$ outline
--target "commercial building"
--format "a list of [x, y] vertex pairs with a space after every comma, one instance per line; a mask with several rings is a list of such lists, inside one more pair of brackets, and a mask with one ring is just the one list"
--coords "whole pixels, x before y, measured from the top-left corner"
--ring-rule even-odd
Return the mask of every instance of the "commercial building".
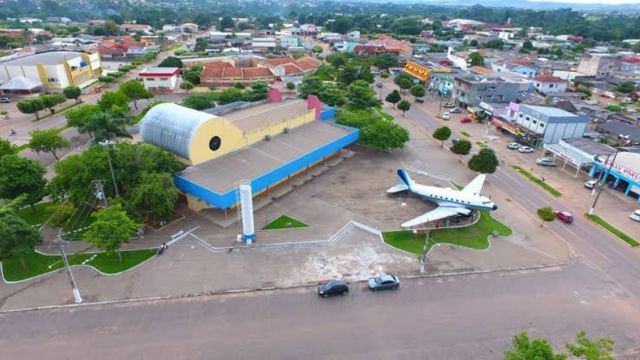
[[238, 204], [238, 185], [241, 180], [249, 180], [254, 196], [264, 192], [325, 160], [330, 158], [358, 139], [358, 130], [329, 123], [324, 120], [332, 117], [335, 111], [330, 108], [325, 110], [316, 96], [310, 96], [308, 100], [282, 100], [282, 93], [270, 88], [269, 103], [253, 106], [218, 116], [182, 107], [175, 104], [158, 104], [145, 115], [141, 125], [141, 134], [144, 141], [160, 147], [173, 153], [191, 166], [175, 176], [175, 183], [187, 200], [189, 207], [197, 211], [212, 208], [225, 210]]
[[599, 177], [605, 179], [605, 181], [612, 188], [623, 191], [625, 195], [636, 197], [640, 202], [640, 154], [632, 152], [619, 152], [615, 157], [615, 162], [613, 156], [598, 156], [597, 162], [595, 162], [590, 174], [593, 177]]
[[582, 137], [585, 131], [587, 122], [587, 118], [579, 115], [573, 114], [561, 109], [549, 107], [520, 104], [514, 122], [525, 132], [527, 137], [526, 141], [533, 146], [539, 146], [543, 144], [554, 144], [563, 139], [568, 139]]
[[590, 173], [595, 162], [598, 156], [607, 156], [615, 152], [615, 148], [595, 141], [593, 139], [581, 137], [572, 139], [560, 140], [555, 144], [544, 144], [544, 148], [553, 158], [557, 163], [561, 163], [563, 169], [568, 165], [576, 168], [576, 177], [580, 171]]
[[180, 82], [179, 79], [180, 68], [174, 67], [162, 68], [164, 67], [150, 67], [152, 68], [147, 68], [139, 72], [138, 75], [142, 78], [145, 89], [153, 91], [164, 91], [162, 90], [172, 91], [178, 88]]
[[582, 56], [577, 71], [582, 74], [589, 76], [593, 76], [597, 79], [601, 79], [613, 75], [616, 67], [616, 56], [611, 54], [593, 54], [587, 53]]
[[453, 86], [453, 100], [458, 103], [460, 107], [476, 107], [482, 102], [507, 103], [515, 101], [521, 88], [521, 83], [509, 82], [497, 77], [486, 77], [466, 75], [456, 76]]
[[99, 53], [90, 53], [70, 51], [53, 51], [34, 54], [14, 59], [0, 63], [0, 82], [4, 82], [12, 79], [16, 77], [23, 77], [37, 83], [41, 83], [43, 88], [48, 91], [55, 92], [62, 91], [65, 87], [73, 85], [83, 88], [96, 81], [102, 72], [102, 65]]

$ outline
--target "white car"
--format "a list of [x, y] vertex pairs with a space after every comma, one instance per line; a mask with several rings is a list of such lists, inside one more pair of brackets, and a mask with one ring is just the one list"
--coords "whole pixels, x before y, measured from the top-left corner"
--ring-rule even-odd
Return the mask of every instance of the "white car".
[[444, 114], [443, 112], [442, 119], [445, 120], [449, 120], [450, 118], [450, 114], [449, 112], [445, 112]]
[[522, 146], [518, 148], [518, 151], [521, 153], [530, 153], [534, 152], [534, 149], [530, 147], [526, 146]]
[[584, 183], [584, 187], [588, 189], [592, 189], [596, 186], [597, 182], [597, 180], [592, 180], [594, 179], [590, 180], [589, 180]]
[[516, 142], [512, 142], [507, 144], [507, 148], [510, 149], [515, 150], [519, 149], [522, 145]]
[[640, 222], [640, 210], [636, 210], [629, 216], [632, 220]]

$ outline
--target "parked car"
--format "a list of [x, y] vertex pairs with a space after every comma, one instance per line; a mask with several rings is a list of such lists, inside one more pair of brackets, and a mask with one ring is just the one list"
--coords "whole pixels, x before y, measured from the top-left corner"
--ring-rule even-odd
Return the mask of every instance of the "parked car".
[[445, 103], [444, 106], [446, 108], [454, 108], [455, 106], [455, 104], [449, 103]]
[[546, 158], [541, 158], [536, 160], [536, 164], [540, 165], [541, 166], [547, 166], [551, 167], [556, 166], [555, 160]]
[[418, 103], [424, 103], [425, 99], [425, 97], [416, 97], [415, 100]]
[[332, 280], [318, 287], [318, 294], [323, 297], [327, 297], [335, 295], [345, 295], [349, 292], [349, 288], [347, 282], [341, 279], [335, 279], [337, 280]]
[[472, 119], [468, 117], [465, 117], [461, 119], [461, 123], [471, 123], [472, 121]]
[[12, 99], [9, 97], [0, 97], [0, 103], [10, 103]]
[[368, 281], [368, 288], [374, 291], [383, 290], [394, 290], [398, 288], [400, 284], [399, 280], [396, 276], [390, 274], [386, 274], [371, 278]]
[[453, 108], [449, 111], [452, 113], [460, 113], [463, 111], [460, 108], [456, 107]]
[[558, 219], [563, 222], [568, 224], [572, 223], [574, 219], [571, 213], [570, 213], [566, 211], [555, 211], [556, 217]]
[[512, 142], [507, 144], [507, 148], [514, 150], [515, 150], [519, 149], [522, 145], [518, 143], [514, 142]]
[[636, 221], [640, 222], [640, 210], [635, 210], [632, 214], [631, 212], [630, 219]]
[[450, 118], [450, 113], [448, 112], [444, 112], [442, 116], [442, 119], [445, 120], [449, 120]]
[[522, 146], [518, 148], [518, 151], [521, 153], [530, 153], [534, 152], [534, 149], [530, 147], [526, 146]]
[[383, 86], [383, 84], [379, 82], [377, 83], [376, 84], [377, 89], [378, 88], [382, 88]]
[[588, 189], [593, 189], [595, 188], [597, 184], [597, 180], [591, 179], [593, 180], [589, 180], [584, 183], [584, 187]]

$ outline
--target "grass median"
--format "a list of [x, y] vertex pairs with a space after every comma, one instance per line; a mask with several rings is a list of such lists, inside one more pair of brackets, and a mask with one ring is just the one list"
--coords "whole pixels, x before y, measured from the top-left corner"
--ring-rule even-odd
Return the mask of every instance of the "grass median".
[[532, 182], [541, 187], [550, 193], [555, 197], [559, 197], [563, 194], [560, 191], [549, 185], [541, 179], [530, 173], [521, 167], [516, 165], [512, 165], [512, 168], [517, 172], [525, 176]]
[[[474, 224], [467, 227], [449, 229], [433, 230], [430, 233], [430, 240], [427, 250], [437, 243], [451, 244], [478, 250], [488, 249], [489, 245], [488, 237], [495, 233], [502, 236], [509, 236], [512, 232], [510, 228], [491, 217], [490, 213], [486, 211], [481, 211], [481, 218]], [[400, 231], [384, 232], [383, 236], [385, 243], [395, 247], [418, 255], [422, 255], [425, 239], [425, 234], [415, 234], [410, 230]]]
[[596, 215], [584, 214], [588, 219], [601, 226], [625, 242], [632, 247], [636, 247], [640, 246], [640, 243], [631, 237], [610, 224], [603, 219]]
[[308, 227], [308, 225], [298, 220], [285, 215], [281, 215], [263, 227], [263, 230], [274, 230], [278, 229], [299, 228]]
[[[142, 249], [144, 250], [121, 251], [122, 259], [121, 261], [117, 254], [109, 255], [102, 253], [84, 253], [68, 255], [68, 260], [71, 265], [86, 265], [91, 266], [100, 271], [107, 274], [116, 274], [127, 270], [137, 265], [150, 258], [156, 253], [156, 249]], [[4, 277], [7, 281], [18, 281], [27, 279], [53, 271], [60, 269], [64, 266], [63, 260], [61, 255], [45, 255], [32, 251], [22, 258], [17, 256], [1, 260]]]

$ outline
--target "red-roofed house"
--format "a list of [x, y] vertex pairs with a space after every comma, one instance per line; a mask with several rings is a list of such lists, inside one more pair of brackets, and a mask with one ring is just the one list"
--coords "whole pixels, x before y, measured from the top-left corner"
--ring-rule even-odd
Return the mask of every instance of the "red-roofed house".
[[128, 47], [124, 44], [120, 43], [116, 43], [115, 41], [111, 40], [102, 40], [98, 46], [98, 51], [103, 58], [121, 58], [125, 57], [128, 51]]
[[567, 82], [560, 78], [547, 73], [536, 76], [532, 79], [535, 87], [537, 91], [544, 94], [560, 92], [566, 92], [567, 86]]
[[270, 83], [275, 82], [275, 76], [269, 68], [260, 66], [248, 67], [236, 67], [229, 63], [225, 62], [212, 62], [204, 65], [204, 68], [200, 76], [201, 84], [205, 85], [228, 86], [232, 86], [236, 83], [250, 83], [256, 81], [262, 81]]
[[300, 80], [299, 78], [305, 75], [313, 73], [321, 64], [321, 62], [311, 57], [306, 57], [296, 60], [289, 57], [285, 57], [281, 58], [274, 58], [266, 60], [266, 66], [272, 69], [274, 75], [283, 81], [296, 81]]
[[138, 76], [142, 78], [145, 88], [152, 91], [173, 91], [178, 88], [180, 82], [179, 78], [180, 68], [174, 67], [151, 67], [143, 70], [138, 73]]
[[380, 34], [376, 40], [370, 41], [364, 44], [359, 44], [354, 47], [354, 52], [361, 56], [367, 56], [385, 53], [389, 53], [407, 58], [411, 57], [413, 49], [409, 41], [399, 40], [384, 34]]

